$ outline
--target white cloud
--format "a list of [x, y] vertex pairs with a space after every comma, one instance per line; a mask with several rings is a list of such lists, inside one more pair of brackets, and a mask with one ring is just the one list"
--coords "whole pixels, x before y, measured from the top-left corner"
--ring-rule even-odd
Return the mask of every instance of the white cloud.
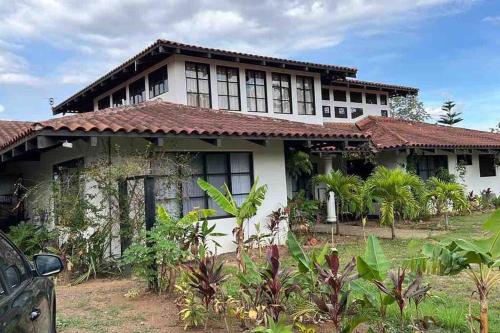
[[485, 22], [490, 23], [494, 25], [499, 25], [500, 23], [500, 15], [498, 16], [488, 16], [482, 19], [484, 20], [481, 21]]
[[[339, 44], [350, 34], [376, 34], [385, 32], [399, 24], [405, 24], [428, 16], [443, 15], [466, 8], [474, 0], [382, 0], [378, 1], [364, 0], [302, 0], [268, 0], [261, 2], [253, 0], [193, 0], [189, 1], [179, 0], [97, 0], [90, 1], [72, 0], [19, 0], [14, 2], [0, 1], [0, 83], [32, 83], [35, 78], [25, 59], [17, 55], [23, 47], [36, 43], [47, 43], [66, 52], [71, 51], [75, 54], [46, 75], [56, 77], [58, 82], [70, 84], [88, 82], [106, 70], [118, 64], [159, 37], [171, 39], [183, 42], [267, 55], [289, 56], [300, 50], [323, 48]], [[2, 57], [17, 57], [21, 66], [15, 70], [2, 65]], [[79, 67], [71, 68], [76, 63]]]
[[0, 105], [0, 113], [3, 113], [5, 111], [5, 107], [1, 104]]

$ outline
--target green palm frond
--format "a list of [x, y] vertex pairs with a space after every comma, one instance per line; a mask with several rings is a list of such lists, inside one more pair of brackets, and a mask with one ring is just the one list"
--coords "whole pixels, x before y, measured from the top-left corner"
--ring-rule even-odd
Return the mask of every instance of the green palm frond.
[[197, 181], [199, 187], [206, 192], [211, 199], [222, 209], [227, 213], [233, 216], [238, 216], [238, 208], [226, 185], [225, 186], [225, 194], [220, 191], [216, 187], [200, 178]]

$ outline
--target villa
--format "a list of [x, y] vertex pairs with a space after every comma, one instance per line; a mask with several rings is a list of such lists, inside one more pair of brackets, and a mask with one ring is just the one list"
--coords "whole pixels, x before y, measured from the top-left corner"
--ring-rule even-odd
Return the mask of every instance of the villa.
[[[264, 221], [272, 211], [287, 204], [287, 200], [300, 190], [307, 190], [312, 197], [327, 201], [327, 218], [330, 223], [336, 219], [334, 197], [325, 195], [325, 189], [320, 186], [311, 186], [306, 177], [294, 178], [286, 173], [286, 154], [291, 151], [301, 150], [309, 153], [316, 173], [328, 173], [337, 167], [365, 178], [377, 164], [392, 168], [413, 163], [417, 174], [426, 179], [436, 174], [439, 168], [448, 169], [468, 190], [476, 193], [489, 188], [495, 193], [500, 193], [500, 135], [488, 132], [395, 119], [391, 115], [389, 100], [392, 96], [418, 94], [418, 88], [358, 80], [356, 68], [275, 58], [202, 47], [163, 40], [158, 41], [53, 108], [54, 118], [37, 122], [0, 121], [0, 217], [5, 225], [23, 220], [36, 221], [36, 213], [29, 202], [22, 202], [16, 189], [21, 181], [26, 188], [40, 180], [51, 180], [61, 171], [88, 165], [99, 158], [106, 158], [110, 164], [121, 162], [111, 147], [119, 147], [122, 155], [153, 144], [157, 152], [191, 153], [191, 181], [156, 196], [153, 205], [146, 203], [146, 211], [159, 203], [181, 216], [195, 207], [217, 208], [196, 185], [196, 179], [200, 177], [217, 186], [226, 183], [237, 200], [244, 198], [258, 175], [259, 183], [268, 185], [268, 195], [253, 222]], [[217, 229], [229, 235], [220, 240], [223, 252], [233, 250], [231, 231], [235, 223], [222, 212], [218, 210]], [[156, 185], [150, 169], [141, 174], [147, 188]], [[119, 242], [113, 247], [119, 253]]]

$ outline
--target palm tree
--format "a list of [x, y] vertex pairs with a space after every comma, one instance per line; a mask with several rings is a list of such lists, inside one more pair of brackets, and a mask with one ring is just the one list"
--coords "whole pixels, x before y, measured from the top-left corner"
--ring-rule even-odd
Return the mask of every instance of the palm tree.
[[242, 256], [244, 245], [244, 222], [255, 216], [259, 207], [261, 206], [265, 197], [267, 190], [267, 185], [258, 186], [258, 178], [255, 182], [245, 200], [239, 206], [234, 199], [229, 189], [225, 183], [223, 186], [223, 191], [221, 191], [209, 183], [200, 178], [199, 178], [197, 182], [200, 188], [205, 191], [212, 200], [223, 210], [232, 216], [236, 218], [236, 226], [233, 232], [235, 236], [237, 247], [237, 251], [236, 255], [238, 264], [239, 271], [244, 273], [245, 269]]
[[337, 218], [336, 221], [336, 234], [340, 235], [340, 228], [339, 219], [345, 211], [348, 202], [352, 200], [357, 190], [362, 184], [360, 177], [353, 175], [346, 175], [342, 170], [335, 170], [328, 174], [314, 176], [314, 182], [324, 184], [327, 186], [327, 193], [334, 193], [336, 197]]
[[393, 169], [389, 169], [383, 166], [378, 166], [366, 182], [366, 186], [370, 189], [370, 191], [380, 202], [380, 221], [382, 225], [389, 225], [391, 228], [391, 235], [393, 240], [395, 237], [395, 222], [399, 218], [413, 217], [417, 215], [419, 206], [414, 193], [423, 187], [423, 181], [417, 176], [407, 172], [400, 168]]
[[428, 182], [430, 189], [428, 196], [434, 203], [438, 214], [444, 212], [445, 218], [445, 228], [448, 229], [449, 223], [449, 209], [450, 207], [456, 210], [467, 208], [467, 202], [463, 186], [457, 183], [449, 182], [445, 182], [437, 178], [433, 177], [428, 180]]
[[352, 203], [353, 211], [359, 214], [360, 219], [362, 223], [363, 229], [363, 233], [366, 223], [368, 214], [374, 211], [373, 203], [374, 201], [374, 197], [371, 189], [365, 181], [357, 190], [352, 198]]

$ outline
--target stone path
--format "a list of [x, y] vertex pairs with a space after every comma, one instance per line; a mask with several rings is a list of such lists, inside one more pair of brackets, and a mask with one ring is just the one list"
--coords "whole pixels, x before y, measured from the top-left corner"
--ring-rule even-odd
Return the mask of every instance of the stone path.
[[[406, 229], [396, 229], [396, 238], [401, 239], [424, 239], [435, 236], [444, 234], [446, 231]], [[384, 227], [377, 227], [367, 226], [364, 231], [365, 235], [374, 235], [379, 238], [391, 239], [391, 232], [390, 228]], [[363, 228], [360, 226], [345, 224], [340, 223], [340, 234], [350, 236], [363, 236]], [[335, 224], [318, 224], [315, 226], [316, 232], [320, 233], [331, 234], [332, 226], [335, 231]]]

